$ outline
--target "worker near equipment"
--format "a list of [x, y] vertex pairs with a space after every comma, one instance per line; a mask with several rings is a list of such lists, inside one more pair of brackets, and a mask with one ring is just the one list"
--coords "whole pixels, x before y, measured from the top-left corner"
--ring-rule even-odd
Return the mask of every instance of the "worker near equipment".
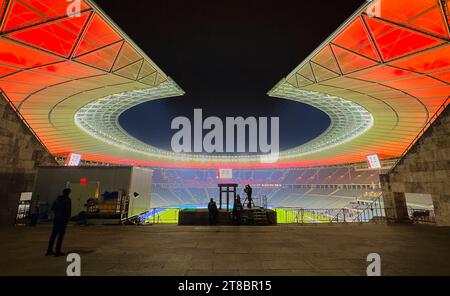
[[[63, 256], [65, 255], [61, 250], [64, 237], [67, 226], [71, 216], [71, 201], [70, 197], [71, 189], [67, 188], [63, 190], [63, 195], [59, 196], [58, 197], [53, 204], [51, 209], [54, 214], [53, 226], [53, 230], [49, 240], [46, 256], [50, 256], [52, 255], [59, 256]], [[56, 238], [57, 239], [56, 248], [56, 252], [53, 252], [53, 246]]]

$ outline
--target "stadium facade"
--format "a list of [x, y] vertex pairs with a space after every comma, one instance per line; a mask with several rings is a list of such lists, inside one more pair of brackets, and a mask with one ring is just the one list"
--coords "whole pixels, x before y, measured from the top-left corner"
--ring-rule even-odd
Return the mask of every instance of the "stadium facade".
[[118, 124], [118, 116], [128, 109], [146, 101], [184, 95], [184, 91], [161, 70], [91, 0], [82, 1], [80, 15], [76, 17], [67, 15], [67, 2], [63, 0], [1, 0], [0, 5], [1, 24], [0, 49], [0, 87], [3, 94], [23, 117], [37, 136], [54, 156], [66, 157], [70, 153], [79, 153], [86, 160], [116, 164], [158, 166], [195, 167], [216, 167], [231, 166], [237, 168], [276, 167], [298, 167], [360, 162], [365, 160], [368, 155], [377, 154], [384, 159], [399, 157], [423, 129], [432, 122], [433, 116], [450, 94], [449, 1], [429, 0], [394, 0], [368, 1], [292, 72], [270, 91], [268, 95], [309, 104], [327, 113], [331, 119], [331, 126], [317, 138], [301, 146], [282, 152], [276, 164], [260, 164], [260, 156], [235, 156], [191, 155], [161, 150], [133, 138]]

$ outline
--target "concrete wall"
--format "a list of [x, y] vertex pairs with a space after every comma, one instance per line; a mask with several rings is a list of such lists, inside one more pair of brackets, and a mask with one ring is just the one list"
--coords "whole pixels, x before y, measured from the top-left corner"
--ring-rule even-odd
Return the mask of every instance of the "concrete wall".
[[450, 107], [447, 107], [432, 126], [413, 147], [400, 164], [388, 175], [382, 175], [381, 178], [382, 189], [384, 194], [384, 200], [387, 211], [388, 217], [400, 221], [407, 219], [405, 193], [414, 193], [429, 194], [432, 196], [437, 225], [450, 226], [450, 115]]
[[49, 154], [15, 112], [9, 104], [0, 93], [0, 226], [7, 225], [13, 225], [21, 192], [31, 192], [33, 188], [35, 175], [38, 166], [47, 165], [57, 165], [55, 159]]

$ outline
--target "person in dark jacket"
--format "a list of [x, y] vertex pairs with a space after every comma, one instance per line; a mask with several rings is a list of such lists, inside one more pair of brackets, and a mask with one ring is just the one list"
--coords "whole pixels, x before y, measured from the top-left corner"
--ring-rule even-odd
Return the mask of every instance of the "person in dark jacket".
[[[56, 199], [51, 208], [54, 214], [53, 226], [53, 230], [49, 240], [46, 256], [50, 256], [52, 255], [59, 256], [63, 256], [65, 255], [61, 250], [62, 245], [67, 225], [71, 216], [71, 201], [70, 197], [71, 189], [67, 188], [63, 190], [63, 194]], [[56, 248], [56, 252], [53, 252], [53, 246], [56, 238], [57, 239]]]
[[211, 199], [208, 205], [209, 217], [209, 221], [210, 225], [217, 225], [218, 209], [215, 201], [211, 198]]
[[240, 197], [240, 195], [237, 195], [234, 201], [234, 204], [232, 212], [232, 224], [235, 225], [239, 226], [241, 222], [241, 212], [243, 208]]
[[247, 186], [246, 184], [244, 191], [247, 195], [247, 199], [248, 203], [247, 207], [250, 208], [252, 208], [253, 201], [252, 196], [252, 187], [248, 184]]

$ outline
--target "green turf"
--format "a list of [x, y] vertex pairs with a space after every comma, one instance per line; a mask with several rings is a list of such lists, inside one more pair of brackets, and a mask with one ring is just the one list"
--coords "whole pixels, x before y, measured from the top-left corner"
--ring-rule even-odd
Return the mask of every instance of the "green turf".
[[312, 213], [308, 211], [304, 211], [300, 210], [283, 208], [278, 208], [274, 210], [276, 210], [277, 214], [277, 223], [281, 224], [298, 223], [330, 223], [330, 218], [324, 215], [320, 215]]
[[178, 215], [180, 210], [178, 209], [168, 209], [156, 214], [155, 216], [151, 216], [147, 219], [146, 223], [165, 224], [177, 224], [178, 222]]

